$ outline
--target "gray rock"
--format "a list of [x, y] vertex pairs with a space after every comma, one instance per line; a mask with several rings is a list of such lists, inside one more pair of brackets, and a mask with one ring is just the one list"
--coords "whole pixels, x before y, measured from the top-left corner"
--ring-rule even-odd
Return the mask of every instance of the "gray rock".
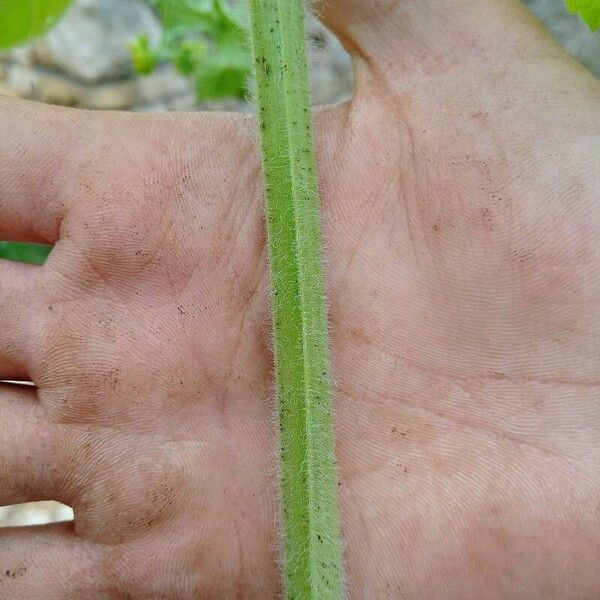
[[109, 110], [126, 109], [137, 100], [137, 82], [134, 78], [120, 80], [112, 82], [101, 82], [94, 85], [88, 85], [56, 72], [28, 68], [17, 64], [1, 66], [0, 71], [0, 93], [46, 103], [94, 109], [105, 109]]
[[77, 0], [57, 26], [43, 38], [32, 45], [31, 50], [33, 61], [51, 69], [60, 71], [71, 77], [88, 83], [130, 77], [133, 73], [128, 47], [129, 42], [142, 33], [148, 34], [151, 40], [157, 40], [160, 36], [160, 23], [150, 7], [140, 0]]
[[585, 24], [576, 16], [569, 13], [566, 8], [563, 0], [524, 0], [532, 12], [541, 19], [547, 28], [569, 53], [585, 65], [598, 76], [600, 76], [600, 32], [591, 33]]
[[[161, 35], [160, 23], [150, 6], [142, 0], [76, 0], [64, 19], [46, 37], [27, 46], [0, 55], [0, 93], [34, 99], [39, 101], [101, 109], [127, 109], [144, 111], [171, 110], [252, 110], [249, 104], [235, 100], [210, 103], [197, 103], [191, 81], [177, 74], [171, 66], [163, 65], [149, 77], [139, 78], [133, 73], [128, 47], [129, 41], [145, 32], [155, 42]], [[350, 58], [334, 35], [328, 31], [312, 16], [309, 21], [311, 77], [314, 104], [333, 104], [351, 97], [353, 77]], [[580, 20], [566, 11], [563, 0], [524, 0], [569, 51], [600, 76], [600, 33], [591, 34]], [[239, 5], [242, 0], [230, 0]]]
[[310, 18], [308, 30], [309, 30], [312, 96], [314, 104], [335, 104], [346, 100], [352, 95], [353, 77], [352, 66], [350, 57], [336, 37], [331, 33], [315, 18]]

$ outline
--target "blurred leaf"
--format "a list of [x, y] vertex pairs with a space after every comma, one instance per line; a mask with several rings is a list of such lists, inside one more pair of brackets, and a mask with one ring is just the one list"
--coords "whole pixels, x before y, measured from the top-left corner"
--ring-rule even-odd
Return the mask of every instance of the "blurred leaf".
[[206, 45], [200, 42], [188, 40], [183, 42], [178, 52], [174, 57], [174, 63], [179, 72], [185, 75], [191, 75], [199, 65], [203, 57], [207, 51]]
[[154, 6], [159, 14], [164, 28], [170, 30], [182, 28], [190, 28], [214, 35], [219, 36], [233, 29], [239, 28], [240, 24], [236, 19], [232, 10], [221, 0], [149, 0], [150, 4]]
[[243, 98], [246, 90], [247, 72], [227, 63], [217, 56], [203, 62], [198, 68], [195, 73], [195, 79], [196, 91], [199, 98], [210, 100], [216, 100], [228, 97]]
[[147, 0], [156, 10], [162, 22], [163, 34], [159, 43], [152, 47], [147, 36], [140, 37], [131, 44], [132, 60], [137, 72], [141, 74], [152, 72], [160, 61], [170, 61], [180, 73], [193, 78], [198, 100], [212, 100], [230, 97], [241, 98], [245, 97], [247, 81], [250, 73], [250, 55], [248, 41], [248, 31], [243, 19], [230, 8], [224, 0]]
[[157, 62], [157, 57], [155, 52], [150, 46], [150, 42], [147, 35], [142, 35], [130, 43], [130, 48], [133, 64], [135, 69], [138, 74], [145, 75], [150, 73], [155, 69]]
[[20, 262], [36, 264], [43, 264], [51, 251], [52, 246], [41, 244], [15, 243], [13, 242], [0, 242], [0, 258]]
[[70, 0], [0, 0], [0, 14], [2, 18], [0, 22], [0, 48], [9, 48], [23, 43], [32, 38], [40, 36], [53, 26], [64, 12], [70, 3]]
[[600, 0], [566, 0], [566, 4], [569, 11], [574, 14], [578, 14], [586, 24], [587, 24], [591, 31], [595, 31], [600, 29]]

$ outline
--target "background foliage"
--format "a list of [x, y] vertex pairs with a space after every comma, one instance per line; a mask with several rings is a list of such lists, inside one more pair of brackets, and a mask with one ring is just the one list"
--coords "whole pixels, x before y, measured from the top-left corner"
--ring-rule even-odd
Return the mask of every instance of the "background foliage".
[[243, 98], [246, 94], [250, 65], [247, 26], [239, 11], [235, 11], [223, 0], [147, 0], [158, 11], [163, 27], [163, 36], [158, 44], [152, 47], [147, 36], [141, 36], [131, 44], [133, 63], [139, 74], [151, 73], [158, 63], [166, 60], [172, 62], [179, 72], [194, 79], [198, 100], [212, 100], [232, 97]]
[[30, 39], [41, 35], [56, 23], [59, 18], [69, 5], [71, 0], [0, 0], [0, 14], [2, 18], [0, 22], [0, 48], [7, 48], [21, 44]]
[[578, 14], [593, 32], [600, 28], [600, 0], [565, 0], [568, 10], [574, 14]]
[[36, 264], [42, 264], [46, 259], [51, 249], [51, 246], [39, 244], [15, 243], [11, 242], [0, 242], [0, 258], [21, 262]]

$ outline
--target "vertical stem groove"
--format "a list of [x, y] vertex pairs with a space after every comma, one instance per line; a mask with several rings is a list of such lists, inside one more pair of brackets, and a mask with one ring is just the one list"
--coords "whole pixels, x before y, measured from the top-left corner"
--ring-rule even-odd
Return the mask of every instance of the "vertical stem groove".
[[313, 138], [306, 52], [303, 0], [249, 0], [266, 194], [266, 211], [273, 296], [274, 344], [280, 430], [280, 458], [283, 525], [284, 577], [286, 596], [290, 599], [336, 600], [343, 597], [342, 548], [337, 502], [331, 402], [330, 366], [326, 299], [323, 269], [318, 186]]

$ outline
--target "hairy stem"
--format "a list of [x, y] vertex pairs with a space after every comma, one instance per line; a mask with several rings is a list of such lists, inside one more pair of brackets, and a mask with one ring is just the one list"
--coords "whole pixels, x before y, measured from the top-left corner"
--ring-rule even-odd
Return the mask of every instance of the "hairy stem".
[[320, 212], [311, 116], [305, 41], [303, 0], [250, 0], [251, 30], [254, 54], [266, 197], [266, 211], [273, 297], [274, 342], [280, 430], [280, 458], [283, 523], [284, 581], [287, 598], [329, 600], [343, 597], [342, 551], [337, 501], [331, 403], [330, 365], [326, 304], [320, 228]]

